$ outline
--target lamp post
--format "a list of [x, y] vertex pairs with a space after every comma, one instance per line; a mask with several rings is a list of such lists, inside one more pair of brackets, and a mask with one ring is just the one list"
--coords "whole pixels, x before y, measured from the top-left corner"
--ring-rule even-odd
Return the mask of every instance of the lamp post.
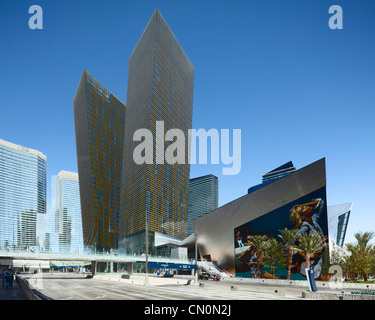
[[145, 285], [149, 285], [148, 270], [148, 212], [146, 212], [145, 223], [145, 230], [146, 236], [145, 240], [146, 254], [146, 268], [145, 281]]
[[197, 233], [195, 233], [195, 262], [197, 266], [197, 269], [195, 271], [194, 283], [197, 284], [198, 284], [198, 263], [196, 262], [198, 262], [197, 258], [198, 260], [197, 244]]

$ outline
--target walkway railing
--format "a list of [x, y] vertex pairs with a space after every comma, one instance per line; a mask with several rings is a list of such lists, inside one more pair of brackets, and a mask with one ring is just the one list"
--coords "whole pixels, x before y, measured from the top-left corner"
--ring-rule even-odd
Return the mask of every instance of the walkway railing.
[[[38, 260], [49, 260], [82, 261], [112, 262], [124, 263], [129, 262], [145, 262], [146, 258], [144, 254], [140, 255], [132, 254], [104, 253], [45, 253], [35, 252], [20, 250], [19, 251], [15, 250], [8, 251], [6, 250], [0, 250], [0, 258], [11, 259]], [[182, 263], [186, 264], [193, 263], [186, 259], [179, 259], [167, 257], [157, 256], [149, 256], [148, 259], [149, 262]]]
[[25, 294], [28, 300], [42, 300], [32, 289], [29, 285], [26, 279], [24, 279], [18, 276], [16, 276], [16, 280]]

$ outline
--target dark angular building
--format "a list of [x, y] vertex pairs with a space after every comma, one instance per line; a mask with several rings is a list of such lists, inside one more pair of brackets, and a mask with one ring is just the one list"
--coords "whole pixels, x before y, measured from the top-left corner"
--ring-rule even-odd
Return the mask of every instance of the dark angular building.
[[[219, 208], [194, 220], [193, 224], [197, 239], [200, 257], [212, 260], [222, 269], [234, 275], [241, 277], [252, 277], [253, 255], [247, 242], [249, 236], [258, 235], [266, 235], [271, 238], [279, 239], [278, 235], [280, 230], [298, 228], [300, 234], [307, 232], [319, 233], [323, 237], [328, 236], [328, 229], [326, 197], [326, 173], [325, 160], [324, 158], [291, 173]], [[324, 254], [312, 261], [315, 271], [315, 275], [320, 275], [322, 265], [327, 256], [328, 249]], [[311, 219], [306, 219], [297, 214], [295, 209], [301, 206], [310, 207]], [[304, 271], [302, 259], [295, 262], [300, 264], [293, 274], [292, 279], [304, 279]], [[276, 276], [280, 278], [285, 277], [285, 270], [280, 270]], [[263, 274], [268, 274], [266, 269]]]
[[[185, 228], [187, 221], [187, 201], [188, 197], [190, 168], [188, 161], [188, 138], [185, 143], [185, 164], [176, 164], [160, 163], [160, 159], [164, 160], [165, 150], [171, 142], [165, 142], [163, 149], [157, 149], [157, 142], [156, 121], [164, 121], [164, 127], [161, 138], [164, 143], [164, 136], [167, 131], [173, 128], [179, 129], [188, 137], [188, 130], [192, 125], [194, 68], [176, 38], [160, 13], [156, 8], [129, 60], [127, 99], [127, 113], [125, 129], [125, 139], [123, 165], [121, 204], [122, 211], [120, 225], [121, 237], [119, 246], [130, 250], [130, 245], [135, 251], [144, 249], [146, 216], [148, 216], [149, 232], [155, 232], [179, 238], [185, 238]], [[134, 149], [140, 143], [133, 141], [133, 135], [139, 129], [147, 129], [153, 134], [153, 155], [151, 160], [152, 164], [136, 164], [133, 158]]]
[[124, 139], [125, 113], [126, 106], [87, 71], [83, 71], [73, 102], [76, 138], [77, 157], [82, 218], [83, 237], [85, 246], [92, 246], [99, 250], [107, 250], [118, 247], [119, 231], [120, 203], [121, 176]]

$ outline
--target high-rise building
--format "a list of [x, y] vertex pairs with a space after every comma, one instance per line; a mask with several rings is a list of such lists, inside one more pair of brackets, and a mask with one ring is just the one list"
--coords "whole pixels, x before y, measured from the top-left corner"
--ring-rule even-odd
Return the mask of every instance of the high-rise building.
[[189, 185], [188, 212], [187, 236], [194, 232], [192, 221], [197, 218], [218, 208], [218, 178], [211, 174], [191, 179], [190, 178]]
[[263, 175], [262, 176], [262, 183], [254, 186], [248, 189], [248, 194], [252, 193], [254, 191], [264, 187], [269, 184], [274, 182], [279, 179], [284, 177], [295, 171], [296, 171], [296, 169], [291, 161], [288, 162], [274, 169]]
[[296, 171], [296, 169], [293, 164], [291, 160], [283, 165], [278, 167], [275, 169], [267, 173], [262, 176], [262, 181], [263, 183], [276, 180], [286, 176], [295, 171]]
[[0, 248], [19, 249], [38, 245], [37, 233], [36, 226], [39, 214], [46, 214], [46, 156], [39, 151], [31, 149], [5, 141], [0, 139]]
[[59, 252], [65, 252], [76, 253], [83, 252], [83, 241], [82, 224], [80, 198], [79, 189], [78, 174], [73, 172], [65, 171], [60, 171], [58, 175], [52, 177], [52, 209], [55, 216], [55, 231], [58, 235], [58, 248]]
[[[188, 162], [188, 130], [192, 125], [193, 92], [194, 78], [194, 68], [158, 9], [156, 9], [135, 48], [129, 60], [129, 65], [127, 99], [127, 114], [125, 132], [124, 158], [121, 201], [123, 213], [121, 217], [121, 235], [120, 246], [127, 247], [127, 239], [139, 236], [139, 245], [144, 247], [144, 233], [147, 215], [150, 232], [157, 232], [179, 238], [185, 238], [185, 228], [187, 221], [187, 205], [190, 169]], [[185, 135], [185, 147], [184, 164], [169, 164], [164, 160], [165, 151], [172, 142], [164, 142], [164, 134], [172, 128], [181, 130]], [[153, 151], [151, 164], [137, 164], [133, 159], [133, 150], [141, 143], [133, 141], [133, 134], [140, 128], [150, 130], [153, 135]], [[157, 121], [163, 121], [162, 135], [157, 135]], [[161, 137], [164, 147], [157, 148], [157, 140]]]
[[333, 241], [333, 244], [342, 247], [344, 244], [345, 237], [349, 220], [350, 215], [352, 210], [353, 203], [348, 203], [346, 204], [327, 206], [328, 213], [329, 235], [330, 245]]
[[84, 242], [84, 246], [93, 246], [98, 250], [107, 250], [118, 246], [120, 203], [121, 173], [124, 141], [125, 111], [125, 105], [89, 73], [84, 70], [73, 101], [75, 125], [78, 170]]

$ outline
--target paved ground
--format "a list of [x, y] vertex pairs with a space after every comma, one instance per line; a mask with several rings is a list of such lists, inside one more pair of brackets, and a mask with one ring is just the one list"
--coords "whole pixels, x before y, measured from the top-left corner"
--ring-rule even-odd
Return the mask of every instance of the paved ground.
[[[72, 274], [62, 274], [55, 274], [23, 275], [32, 283], [45, 295], [55, 300], [294, 300], [301, 299], [301, 294], [304, 288], [286, 287], [281, 288], [267, 285], [239, 284], [223, 281], [199, 281], [205, 285], [186, 285], [188, 279], [149, 277], [149, 286], [144, 286], [145, 280], [143, 276], [133, 276], [128, 280], [123, 279], [119, 282], [119, 276], [104, 276], [88, 279], [80, 275]], [[280, 295], [280, 289], [284, 290], [285, 295]], [[232, 285], [236, 285], [236, 290], [231, 289]], [[278, 289], [278, 293], [274, 292]]]
[[[91, 279], [75, 273], [42, 273], [37, 275], [29, 274], [24, 274], [23, 277], [29, 280], [29, 284], [46, 296], [54, 300], [162, 300], [166, 301], [175, 300], [307, 300], [302, 297], [302, 292], [308, 290], [308, 285], [306, 281], [306, 286], [294, 285], [262, 283], [251, 283], [245, 282], [224, 280], [220, 281], [199, 281], [199, 285], [187, 285], [188, 278], [175, 277], [171, 278], [166, 278], [149, 275], [149, 285], [145, 285], [145, 279], [144, 275], [134, 275], [129, 279], [121, 279], [120, 274], [111, 274], [99, 275]], [[319, 288], [319, 292], [339, 293], [342, 289], [323, 288]]]
[[[208, 315], [213, 319], [217, 319], [221, 316], [230, 316], [236, 320], [245, 314], [250, 315], [258, 308], [266, 311], [269, 316], [273, 315], [288, 314], [291, 307], [294, 312], [304, 312], [312, 303], [317, 304], [302, 298], [302, 292], [309, 288], [301, 286], [245, 283], [229, 281], [198, 281], [203, 285], [186, 285], [188, 279], [176, 278], [167, 278], [149, 277], [150, 285], [146, 286], [144, 276], [135, 275], [128, 279], [120, 279], [119, 274], [103, 275], [90, 279], [81, 275], [58, 273], [52, 274], [45, 273], [36, 275], [30, 274], [20, 275], [29, 280], [29, 284], [34, 285], [40, 292], [54, 300], [72, 301], [77, 300], [92, 300], [96, 305], [92, 306], [78, 302], [80, 307], [74, 309], [74, 313], [77, 317], [77, 311], [82, 313], [82, 317], [97, 317], [98, 310], [122, 308], [126, 310], [131, 310], [136, 317], [144, 319], [154, 315], [162, 319], [172, 318], [191, 319], [191, 317], [198, 319], [205, 319]], [[0, 288], [0, 299], [11, 299], [12, 295], [16, 299], [25, 300], [20, 288], [16, 282], [12, 289]], [[13, 309], [19, 318], [22, 312], [25, 317], [29, 317], [31, 312], [39, 313], [41, 307], [40, 303], [33, 303], [24, 308]], [[56, 310], [54, 304], [43, 304], [43, 310], [49, 307], [53, 312], [57, 312], [61, 315], [71, 316], [72, 308], [65, 308], [59, 304]], [[346, 316], [346, 308], [330, 308], [326, 304], [320, 304], [319, 308], [324, 307], [324, 312], [327, 317], [331, 311], [333, 316], [338, 317], [338, 310], [342, 311], [341, 317]], [[284, 302], [280, 305], [276, 300], [288, 300], [292, 303], [285, 307]], [[213, 314], [213, 310], [219, 310], [220, 314]], [[119, 304], [114, 304], [112, 300], [117, 300]], [[296, 303], [292, 300], [300, 300]], [[367, 308], [372, 305], [366, 304]], [[230, 286], [235, 286], [235, 290]], [[360, 305], [362, 310], [364, 305]], [[270, 304], [271, 299], [274, 303]]]
[[[17, 282], [18, 281], [13, 281], [13, 286], [10, 288], [8, 288], [0, 283], [0, 300], [27, 300], [26, 296], [21, 288]], [[0, 277], [0, 281], [2, 280]]]

